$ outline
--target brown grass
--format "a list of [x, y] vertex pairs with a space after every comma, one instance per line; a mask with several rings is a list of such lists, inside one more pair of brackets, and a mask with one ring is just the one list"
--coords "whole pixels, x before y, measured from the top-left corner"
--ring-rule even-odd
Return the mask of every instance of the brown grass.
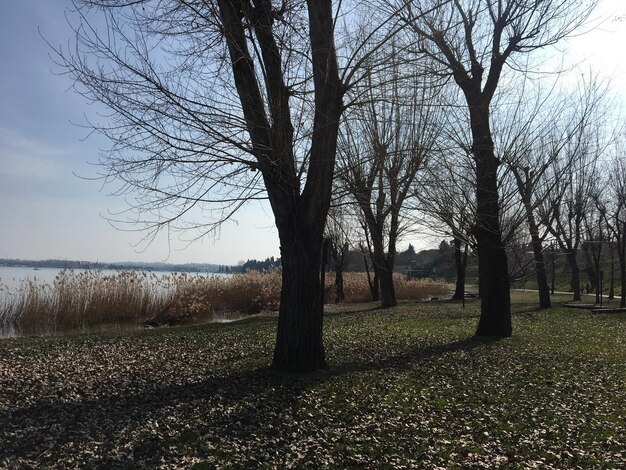
[[[47, 333], [63, 330], [79, 329], [104, 324], [138, 323], [155, 318], [159, 323], [170, 322], [193, 322], [207, 320], [217, 312], [235, 312], [242, 311], [253, 313], [263, 310], [277, 310], [280, 299], [281, 273], [278, 269], [265, 273], [252, 271], [227, 277], [181, 274], [159, 275], [131, 271], [127, 271], [114, 275], [105, 275], [99, 271], [76, 273], [71, 270], [61, 271], [52, 284], [24, 281], [17, 290], [10, 291], [5, 287], [0, 295], [0, 330], [14, 328], [31, 333]], [[445, 295], [448, 289], [446, 282], [433, 280], [406, 280], [402, 275], [396, 275], [395, 282], [398, 300], [420, 300]], [[344, 279], [346, 302], [365, 302], [371, 300], [365, 273], [346, 273]], [[330, 272], [326, 278], [326, 303], [334, 300], [334, 275]]]
[[[396, 296], [398, 300], [427, 300], [434, 296], [438, 297], [447, 295], [449, 288], [448, 284], [443, 280], [423, 279], [409, 280], [404, 276], [400, 274], [394, 274], [394, 284], [396, 292]], [[371, 296], [367, 280], [366, 273], [349, 272], [344, 274], [344, 283], [345, 303], [358, 303], [371, 301]], [[334, 273], [329, 273], [326, 278], [325, 293], [325, 299], [328, 304], [335, 299], [334, 282], [335, 278]]]

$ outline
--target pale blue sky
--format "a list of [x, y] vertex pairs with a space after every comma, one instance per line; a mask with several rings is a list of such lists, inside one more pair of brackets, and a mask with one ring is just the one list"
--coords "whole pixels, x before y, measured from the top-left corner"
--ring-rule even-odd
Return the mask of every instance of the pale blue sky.
[[[106, 195], [109, 188], [101, 188], [99, 183], [78, 178], [75, 174], [87, 177], [97, 175], [97, 169], [88, 163], [97, 161], [98, 148], [106, 148], [107, 144], [94, 135], [86, 139], [87, 131], [72, 123], [84, 123], [84, 115], [93, 116], [96, 109], [69, 89], [71, 83], [67, 77], [52, 74], [54, 66], [49, 56], [49, 49], [39, 32], [54, 45], [66, 45], [71, 35], [63, 13], [70, 3], [66, 0], [0, 0], [0, 257], [29, 259], [62, 258], [98, 261], [150, 261], [236, 263], [241, 259], [279, 256], [278, 241], [271, 213], [258, 205], [251, 206], [237, 217], [239, 224], [230, 223], [225, 226], [219, 239], [206, 239], [192, 244], [162, 236], [148, 246], [135, 246], [141, 239], [141, 234], [116, 230], [101, 216], [109, 211], [119, 211], [126, 207], [123, 200]], [[588, 58], [586, 66], [612, 77], [614, 91], [623, 94], [626, 90], [626, 20], [619, 22], [608, 22], [588, 36], [572, 40], [566, 51], [575, 51], [577, 59]], [[626, 0], [603, 0], [602, 15], [626, 14]], [[426, 241], [415, 239], [406, 241], [422, 247]]]
[[117, 212], [127, 207], [122, 199], [106, 195], [112, 188], [102, 188], [99, 182], [80, 179], [75, 174], [87, 177], [96, 176], [98, 169], [88, 163], [97, 161], [99, 148], [106, 148], [108, 144], [95, 134], [86, 139], [88, 132], [73, 123], [84, 123], [84, 116], [95, 116], [96, 108], [69, 89], [71, 83], [68, 77], [52, 74], [55, 67], [50, 57], [50, 51], [41, 34], [54, 46], [67, 44], [70, 34], [63, 12], [69, 5], [68, 0], [0, 0], [0, 152], [0, 257], [29, 259], [60, 258], [111, 261], [135, 260], [146, 261], [236, 263], [240, 260], [279, 255], [279, 245], [271, 214], [258, 205], [252, 205], [236, 217], [238, 224], [227, 223], [218, 239], [208, 238], [191, 244], [163, 234], [148, 246], [141, 244], [142, 234], [116, 230], [102, 217], [110, 211]]

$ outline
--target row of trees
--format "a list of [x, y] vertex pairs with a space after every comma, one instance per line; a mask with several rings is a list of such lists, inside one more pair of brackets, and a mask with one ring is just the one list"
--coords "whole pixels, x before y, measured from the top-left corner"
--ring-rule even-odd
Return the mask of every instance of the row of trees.
[[[162, 229], [199, 230], [199, 236], [215, 229], [249, 199], [268, 198], [280, 237], [283, 284], [273, 367], [282, 370], [305, 371], [325, 367], [319, 270], [327, 213], [332, 203], [356, 207], [371, 245], [383, 306], [395, 305], [391, 273], [398, 238], [406, 227], [406, 205], [420, 197], [422, 207], [435, 208], [442, 200], [455, 199], [446, 216], [461, 254], [471, 242], [478, 254], [482, 313], [476, 334], [501, 337], [511, 335], [507, 249], [508, 193], [503, 192], [504, 177], [514, 166], [502, 149], [523, 147], [522, 137], [501, 148], [494, 123], [495, 115], [511, 116], [507, 103], [517, 70], [532, 70], [532, 63], [523, 60], [530, 52], [554, 44], [576, 30], [588, 17], [595, 2], [552, 0], [450, 0], [367, 2], [239, 0], [75, 0], [73, 49], [56, 51], [59, 64], [75, 80], [76, 91], [110, 109], [110, 118], [93, 126], [114, 144], [101, 160], [105, 179], [120, 184], [119, 191], [134, 196], [129, 222], [144, 223], [149, 236]], [[520, 187], [535, 187], [530, 165], [516, 167]], [[563, 205], [561, 200], [547, 216], [555, 225]], [[570, 148], [570, 134], [554, 142]], [[448, 197], [460, 187], [465, 200]], [[195, 209], [210, 207], [210, 220]], [[513, 126], [510, 135], [527, 135]], [[532, 190], [531, 207], [539, 196]], [[509, 234], [519, 232], [514, 223]]]

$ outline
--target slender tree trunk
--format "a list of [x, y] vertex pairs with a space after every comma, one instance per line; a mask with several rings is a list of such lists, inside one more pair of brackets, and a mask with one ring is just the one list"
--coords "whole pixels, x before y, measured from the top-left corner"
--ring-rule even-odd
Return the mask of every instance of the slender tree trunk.
[[[363, 253], [363, 260], [367, 275], [368, 283], [372, 299], [372, 301], [379, 301], [379, 278], [375, 267], [373, 267], [373, 280], [370, 273], [369, 265], [367, 261], [367, 255]], [[371, 249], [368, 240], [368, 250], [370, 254], [370, 257], [373, 257], [371, 253]], [[363, 247], [361, 247], [361, 251], [364, 252]]]
[[467, 252], [467, 246], [464, 254], [461, 249], [462, 240], [456, 236], [453, 241], [454, 247], [454, 256], [456, 271], [456, 277], [455, 292], [451, 299], [456, 300], [460, 300], [464, 299], [465, 293], [465, 278], [466, 274]]
[[618, 236], [617, 242], [619, 245], [617, 255], [619, 262], [620, 288], [622, 296], [619, 305], [622, 308], [626, 308], [626, 222], [624, 222], [622, 230], [622, 235], [621, 240]]
[[594, 258], [592, 253], [593, 247], [589, 244], [583, 244], [583, 252], [585, 256], [585, 268], [591, 289], [591, 292], [597, 294], [598, 280], [597, 275], [597, 270], [594, 262]]
[[472, 149], [476, 162], [477, 226], [475, 231], [479, 263], [479, 282], [481, 301], [481, 314], [476, 334], [480, 336], [499, 337], [509, 337], [512, 333], [510, 302], [510, 288], [507, 259], [505, 248], [501, 235], [497, 169], [500, 163], [494, 154], [494, 146], [489, 125], [489, 113], [488, 106], [479, 102], [476, 106], [470, 106], [470, 117], [472, 128], [473, 142]]
[[626, 257], [622, 257], [619, 262], [620, 284], [621, 293], [622, 295], [619, 304], [620, 308], [626, 308]]
[[610, 255], [610, 285], [608, 299], [613, 300], [615, 296], [615, 277], [614, 248], [613, 244], [609, 241]]
[[551, 294], [555, 294], [555, 282], [556, 260], [556, 256], [554, 252], [554, 248], [552, 246], [551, 251]]
[[580, 281], [578, 264], [576, 258], [576, 254], [570, 251], [566, 254], [566, 258], [570, 266], [572, 272], [571, 275], [570, 287], [571, 287], [573, 294], [573, 301], [580, 301], [581, 299]]
[[291, 372], [303, 372], [327, 367], [322, 338], [323, 315], [320, 292], [321, 288], [320, 275], [322, 236], [321, 230], [311, 232], [281, 227], [279, 233], [281, 243], [282, 285], [277, 335], [272, 367], [276, 369]]
[[596, 260], [594, 256], [594, 260], [596, 271], [596, 304], [601, 304], [602, 288], [602, 274], [600, 268], [600, 259]]
[[522, 199], [531, 238], [531, 243], [533, 250], [535, 269], [539, 298], [539, 308], [551, 308], [550, 294], [541, 239], [539, 236], [539, 229], [533, 213], [532, 198], [534, 183], [530, 175], [529, 167], [523, 168], [524, 174], [523, 178], [518, 168], [513, 167], [513, 173], [516, 179], [519, 193]]
[[538, 287], [539, 301], [539, 308], [551, 308], [550, 293], [544, 259], [542, 243], [538, 233], [538, 228], [533, 215], [532, 212], [527, 210], [527, 218], [529, 225], [533, 250], [536, 273], [536, 278]]
[[335, 290], [335, 302], [338, 303], [342, 302], [345, 298], [344, 290], [343, 267], [343, 261], [339, 262], [335, 259], [335, 280], [334, 284]]

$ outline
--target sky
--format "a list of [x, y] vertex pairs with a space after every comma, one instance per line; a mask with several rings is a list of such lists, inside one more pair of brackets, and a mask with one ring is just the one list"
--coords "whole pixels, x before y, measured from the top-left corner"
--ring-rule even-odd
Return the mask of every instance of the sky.
[[[100, 149], [107, 148], [107, 142], [97, 135], [91, 135], [83, 126], [86, 116], [92, 116], [99, 110], [72, 91], [70, 78], [59, 74], [50, 56], [50, 49], [43, 36], [54, 46], [67, 45], [72, 35], [64, 16], [70, 0], [0, 0], [0, 258], [41, 259], [51, 258], [110, 262], [123, 261], [235, 264], [242, 260], [279, 256], [279, 244], [272, 214], [267, 204], [255, 203], [248, 206], [235, 217], [236, 221], [226, 223], [218, 235], [193, 242], [163, 233], [148, 244], [142, 241], [142, 233], [134, 231], [119, 231], [108, 222], [106, 215], [123, 211], [127, 206], [124, 199], [110, 194], [113, 189], [90, 179], [98, 174], [97, 162]], [[602, 0], [597, 16], [608, 18], [624, 15], [622, 21], [607, 20], [594, 30], [561, 46], [567, 62], [580, 64], [570, 77], [589, 69], [612, 81], [611, 89], [617, 96], [626, 94], [626, 0]], [[433, 238], [412, 234], [400, 247], [412, 243], [419, 248], [437, 243]]]

